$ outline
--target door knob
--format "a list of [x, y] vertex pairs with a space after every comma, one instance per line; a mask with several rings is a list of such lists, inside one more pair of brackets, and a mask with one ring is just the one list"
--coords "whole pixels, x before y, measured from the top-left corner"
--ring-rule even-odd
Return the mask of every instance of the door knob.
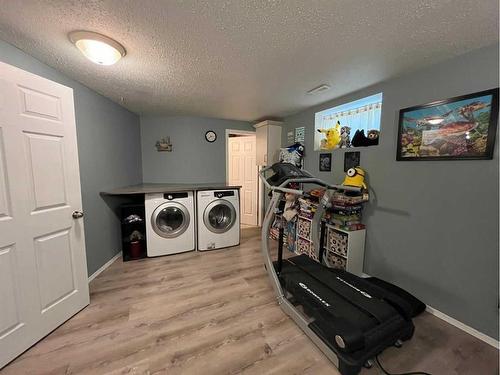
[[84, 215], [85, 214], [81, 211], [77, 210], [72, 213], [72, 217], [75, 219], [82, 218]]

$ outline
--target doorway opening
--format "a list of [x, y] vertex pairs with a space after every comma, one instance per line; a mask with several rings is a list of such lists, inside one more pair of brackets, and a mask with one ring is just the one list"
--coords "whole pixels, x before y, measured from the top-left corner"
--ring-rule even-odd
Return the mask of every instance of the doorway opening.
[[231, 185], [236, 185], [241, 186], [240, 195], [240, 220], [242, 226], [258, 226], [260, 217], [258, 199], [259, 198], [258, 169], [256, 162], [256, 132], [227, 129], [226, 132], [226, 182]]

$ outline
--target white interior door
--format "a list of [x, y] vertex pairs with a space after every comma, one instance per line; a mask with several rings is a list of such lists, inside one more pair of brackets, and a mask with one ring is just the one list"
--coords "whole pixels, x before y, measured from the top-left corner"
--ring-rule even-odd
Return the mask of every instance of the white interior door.
[[0, 368], [88, 304], [89, 299], [83, 224], [83, 220], [72, 217], [73, 212], [81, 209], [81, 198], [74, 109], [72, 89], [66, 87], [0, 62]]
[[241, 185], [240, 198], [240, 219], [242, 224], [257, 226], [258, 215], [257, 213], [258, 201], [258, 187], [257, 183], [258, 179], [258, 172], [256, 162], [256, 136], [244, 136], [230, 137], [228, 143], [228, 153], [229, 163], [228, 168], [229, 172], [229, 176], [228, 180], [231, 185]]

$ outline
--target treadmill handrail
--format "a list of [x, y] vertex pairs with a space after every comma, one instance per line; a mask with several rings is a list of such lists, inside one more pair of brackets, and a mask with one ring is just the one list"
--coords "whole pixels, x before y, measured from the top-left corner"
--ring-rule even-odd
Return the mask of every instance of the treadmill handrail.
[[285, 193], [290, 193], [298, 195], [302, 195], [304, 194], [303, 190], [299, 189], [293, 189], [284, 187], [291, 183], [307, 183], [316, 184], [322, 186], [326, 188], [339, 189], [353, 191], [360, 191], [360, 188], [356, 187], [330, 184], [318, 178], [312, 177], [301, 177], [289, 178], [279, 185], [270, 185], [265, 176], [265, 172], [272, 168], [272, 166], [269, 166], [259, 171], [259, 175], [265, 186], [269, 189], [273, 191], [279, 191]]

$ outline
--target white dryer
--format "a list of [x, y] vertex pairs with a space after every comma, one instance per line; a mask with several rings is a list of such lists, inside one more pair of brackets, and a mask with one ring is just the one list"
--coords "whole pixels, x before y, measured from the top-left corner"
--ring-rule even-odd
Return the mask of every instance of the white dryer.
[[193, 192], [189, 191], [187, 192], [157, 193], [145, 195], [146, 228], [147, 254], [150, 257], [180, 253], [195, 250], [195, 240], [196, 236], [195, 227], [195, 210]]
[[229, 190], [210, 190], [197, 192], [197, 206], [198, 250], [203, 251], [239, 245], [240, 241], [240, 222], [239, 189], [231, 189]]

